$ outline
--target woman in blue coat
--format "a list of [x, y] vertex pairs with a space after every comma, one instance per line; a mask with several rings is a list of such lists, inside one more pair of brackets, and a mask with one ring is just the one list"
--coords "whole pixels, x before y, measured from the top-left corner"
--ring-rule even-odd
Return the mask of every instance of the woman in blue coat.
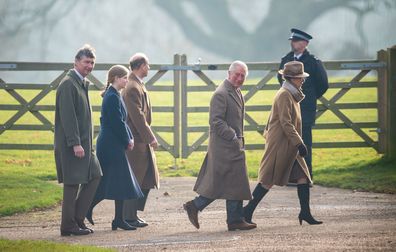
[[119, 92], [125, 87], [128, 80], [128, 69], [121, 65], [114, 65], [109, 69], [107, 77], [107, 85], [106, 89], [102, 94], [103, 98], [100, 121], [101, 123], [100, 133], [97, 140], [97, 155], [103, 171], [103, 176], [98, 187], [95, 197], [87, 215], [88, 220], [93, 226], [92, 213], [94, 206], [104, 199], [115, 200], [115, 216], [112, 222], [112, 231], [118, 228], [126, 230], [135, 230], [136, 228], [128, 224], [123, 218], [123, 200], [142, 198], [143, 194], [135, 177], [126, 156], [125, 151], [133, 149], [134, 143], [133, 137], [130, 129], [126, 123], [126, 116], [127, 118], [126, 108]]

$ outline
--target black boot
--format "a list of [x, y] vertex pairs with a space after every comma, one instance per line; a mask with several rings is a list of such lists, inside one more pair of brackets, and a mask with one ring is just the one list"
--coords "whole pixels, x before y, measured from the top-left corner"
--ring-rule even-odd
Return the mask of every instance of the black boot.
[[249, 203], [243, 208], [243, 212], [246, 223], [253, 224], [252, 219], [252, 215], [258, 204], [266, 194], [269, 190], [264, 188], [259, 182], [255, 188], [252, 194], [253, 199], [249, 201]]
[[302, 225], [303, 220], [307, 222], [308, 224], [313, 225], [322, 224], [323, 222], [322, 221], [318, 221], [314, 219], [310, 212], [309, 199], [310, 201], [310, 189], [309, 184], [298, 184], [297, 187], [297, 191], [300, 203], [301, 209], [300, 213], [298, 217], [300, 225]]

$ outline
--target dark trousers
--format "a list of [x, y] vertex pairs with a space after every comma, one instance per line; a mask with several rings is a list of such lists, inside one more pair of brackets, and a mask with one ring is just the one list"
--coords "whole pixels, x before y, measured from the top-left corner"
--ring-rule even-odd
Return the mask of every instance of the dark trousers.
[[138, 218], [137, 213], [138, 209], [139, 211], [143, 211], [144, 210], [147, 199], [150, 189], [142, 189], [142, 191], [144, 195], [144, 197], [139, 199], [135, 199], [125, 200], [124, 203], [124, 219], [127, 220], [135, 220]]
[[310, 125], [303, 125], [302, 130], [302, 138], [307, 148], [308, 152], [306, 156], [304, 158], [309, 170], [310, 176], [311, 174], [311, 179], [313, 178], [312, 167], [312, 126]]
[[95, 195], [98, 186], [100, 181], [100, 177], [91, 180], [86, 184], [64, 184], [63, 197], [62, 209], [61, 230], [73, 230], [78, 229], [76, 222], [76, 220], [83, 221]]
[[[241, 200], [226, 200], [227, 219], [227, 223], [229, 224], [242, 221], [244, 219], [243, 216], [243, 205], [242, 207], [243, 201]], [[193, 201], [195, 206], [201, 211], [214, 201], [214, 199], [210, 199], [203, 196], [197, 196]]]

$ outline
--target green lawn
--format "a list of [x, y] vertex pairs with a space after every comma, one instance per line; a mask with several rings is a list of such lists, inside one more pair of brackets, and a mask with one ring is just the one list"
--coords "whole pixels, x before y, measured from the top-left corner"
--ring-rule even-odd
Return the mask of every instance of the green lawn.
[[106, 252], [117, 251], [113, 249], [101, 248], [91, 246], [73, 245], [61, 243], [57, 243], [46, 241], [35, 241], [21, 240], [15, 241], [0, 239], [0, 251], [15, 252], [22, 252], [20, 251], [27, 252], [33, 251], [48, 252], [61, 252], [65, 251], [76, 252]]
[[[56, 181], [56, 174], [54, 160], [52, 151], [0, 150], [0, 217], [53, 206], [59, 203], [62, 197], [62, 190]], [[357, 190], [390, 193], [396, 193], [396, 161], [387, 160], [380, 155], [372, 148], [340, 148], [338, 149], [313, 149], [313, 159], [315, 184]], [[205, 154], [204, 152], [194, 152], [186, 159], [174, 159], [168, 152], [157, 152], [157, 159], [160, 171], [162, 177], [171, 176], [197, 176]], [[113, 251], [108, 249], [54, 243], [43, 241], [12, 241], [0, 239], [0, 251]], [[7, 131], [0, 135], [0, 143], [16, 143], [27, 144], [31, 143], [52, 144], [53, 140], [53, 133], [42, 131]], [[313, 132], [314, 142], [363, 141], [351, 130], [339, 129], [337, 130], [317, 130]], [[377, 95], [375, 87], [349, 91], [339, 102], [377, 102]], [[377, 122], [377, 111], [373, 109], [345, 109], [341, 111], [354, 122]], [[258, 167], [264, 150], [248, 150], [246, 153], [249, 176], [254, 181], [257, 177]], [[205, 106], [209, 104], [211, 92], [189, 93], [187, 102], [188, 107]], [[173, 106], [173, 94], [169, 92], [151, 92], [151, 101], [154, 106]], [[249, 100], [246, 105], [270, 105], [276, 91], [258, 91], [256, 95]], [[189, 113], [188, 118], [188, 126], [208, 126], [208, 113]], [[173, 113], [154, 113], [154, 126], [173, 126]], [[259, 132], [246, 132], [246, 144], [263, 144], [264, 140]], [[252, 118], [260, 124], [265, 124], [269, 115], [268, 111], [248, 112]], [[317, 123], [337, 123], [341, 122], [332, 112], [326, 112], [318, 119]], [[27, 112], [16, 124], [40, 124], [37, 118]], [[6, 92], [0, 89], [0, 104], [19, 104]], [[17, 111], [0, 111], [0, 124], [4, 124]], [[99, 92], [91, 91], [90, 96], [93, 105], [100, 105], [101, 99]], [[39, 91], [17, 91], [29, 102]], [[41, 101], [38, 105], [47, 105], [54, 104], [54, 91]], [[190, 146], [203, 132], [188, 133], [188, 142]], [[160, 136], [173, 145], [173, 134], [160, 132]], [[377, 134], [370, 129], [363, 129], [375, 142], [378, 138]], [[325, 96], [329, 100], [339, 89], [330, 89]], [[54, 112], [42, 112], [50, 121], [54, 120]], [[98, 126], [100, 113], [95, 111], [93, 121]], [[194, 86], [203, 84], [193, 80]], [[248, 80], [252, 85], [257, 80]], [[165, 85], [169, 83], [164, 82], [159, 85]]]
[[[55, 183], [56, 177], [53, 155], [53, 151], [1, 150], [0, 155], [0, 216], [51, 206], [58, 203], [61, 199], [61, 188]], [[371, 148], [341, 148], [339, 149], [314, 149], [313, 156], [315, 183], [322, 185], [353, 189], [392, 193], [396, 193], [395, 162], [385, 160]], [[194, 152], [186, 159], [174, 159], [169, 153], [162, 151], [156, 153], [161, 176], [196, 176], [198, 172], [205, 154], [204, 152]], [[52, 144], [53, 140], [53, 133], [42, 131], [26, 131], [10, 130], [0, 135], [0, 143], [29, 143]], [[351, 130], [345, 129], [335, 130], [317, 130], [313, 132], [314, 142], [364, 141]], [[357, 90], [350, 90], [339, 102], [377, 102], [376, 88], [364, 88]], [[378, 121], [376, 109], [345, 109], [341, 111], [354, 122], [373, 122]], [[249, 175], [253, 181], [257, 176], [258, 167], [264, 150], [250, 150], [246, 152]], [[173, 106], [173, 94], [169, 92], [151, 92], [151, 101], [154, 107]], [[207, 106], [212, 92], [199, 93], [193, 92], [188, 95], [187, 107]], [[264, 91], [260, 90], [245, 105], [270, 105], [276, 91]], [[208, 113], [188, 113], [188, 126], [208, 126]], [[154, 113], [153, 126], [173, 126], [173, 113]], [[259, 132], [246, 132], [246, 144], [264, 144], [264, 140]], [[258, 124], [265, 124], [268, 117], [269, 111], [247, 112]], [[332, 123], [341, 122], [332, 112], [326, 112], [318, 119], [317, 123]], [[26, 113], [16, 124], [35, 124], [39, 123], [37, 118], [30, 113]], [[0, 104], [19, 104], [6, 91], [0, 90], [1, 99]], [[40, 91], [17, 90], [19, 94], [29, 101]], [[4, 124], [17, 111], [1, 111], [0, 118], [0, 124]], [[93, 105], [100, 105], [101, 99], [98, 91], [91, 91], [90, 96]], [[38, 103], [44, 105], [54, 104], [54, 91], [48, 96]], [[192, 144], [203, 132], [188, 133], [188, 143]], [[173, 144], [173, 133], [160, 132], [161, 137]], [[375, 142], [378, 138], [377, 134], [370, 129], [363, 129]], [[329, 100], [339, 89], [330, 89], [325, 96]], [[54, 121], [54, 112], [42, 112], [50, 121]], [[100, 113], [94, 112], [94, 123], [98, 126]], [[203, 85], [198, 81], [191, 81], [190, 85]], [[258, 80], [248, 80], [246, 84], [253, 84]], [[167, 82], [159, 85], [169, 85]]]

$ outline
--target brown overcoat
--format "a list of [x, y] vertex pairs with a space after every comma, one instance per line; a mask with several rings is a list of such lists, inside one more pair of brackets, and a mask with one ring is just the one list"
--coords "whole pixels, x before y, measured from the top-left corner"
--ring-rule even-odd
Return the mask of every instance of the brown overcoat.
[[151, 105], [148, 93], [143, 83], [131, 72], [126, 88], [122, 92], [122, 96], [126, 105], [128, 114], [127, 123], [131, 130], [134, 137], [134, 147], [132, 151], [127, 151], [127, 156], [135, 175], [142, 189], [159, 188], [160, 185], [159, 180], [159, 174], [156, 162], [156, 157], [153, 148], [149, 145], [155, 138], [150, 126], [152, 118], [151, 117], [152, 112]]
[[[209, 118], [210, 132], [208, 148], [206, 156], [200, 170], [194, 189], [198, 194], [211, 199], [244, 200], [251, 200], [251, 195], [246, 167], [243, 136], [244, 110], [244, 100], [240, 98], [235, 89], [227, 79], [216, 89], [213, 95], [210, 104]], [[234, 140], [234, 136], [240, 137]]]
[[303, 171], [311, 183], [309, 172], [304, 158], [299, 155], [297, 146], [303, 142], [301, 135], [302, 130], [300, 106], [299, 102], [295, 99], [290, 91], [283, 87], [281, 87], [276, 94], [273, 103], [271, 113], [264, 134], [264, 138], [266, 139], [265, 150], [260, 166], [259, 173], [258, 182], [268, 186], [270, 184], [282, 186], [288, 183], [294, 162], [297, 160]]
[[[101, 168], [98, 160], [94, 152], [92, 143], [93, 139], [93, 129], [91, 117], [91, 108], [88, 95], [88, 89], [89, 83], [84, 83], [75, 72], [74, 70], [70, 70], [62, 81], [57, 89], [56, 96], [55, 123], [54, 146], [54, 150], [57, 173], [58, 182], [66, 184], [84, 184], [94, 178], [102, 176]], [[84, 149], [85, 155], [82, 159], [75, 156], [73, 149], [74, 145], [81, 145]]]

